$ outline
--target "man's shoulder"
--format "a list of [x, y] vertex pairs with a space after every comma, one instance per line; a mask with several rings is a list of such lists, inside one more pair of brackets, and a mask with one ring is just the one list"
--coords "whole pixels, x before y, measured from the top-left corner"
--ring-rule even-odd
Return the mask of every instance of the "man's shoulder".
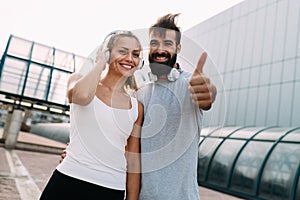
[[192, 73], [188, 71], [182, 71], [181, 76], [184, 78], [190, 78], [192, 75]]

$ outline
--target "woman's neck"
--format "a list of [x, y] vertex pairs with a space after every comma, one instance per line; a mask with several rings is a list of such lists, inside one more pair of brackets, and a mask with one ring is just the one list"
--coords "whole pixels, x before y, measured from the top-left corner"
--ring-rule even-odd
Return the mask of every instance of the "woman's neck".
[[110, 91], [121, 92], [123, 93], [124, 91], [126, 94], [124, 87], [124, 86], [126, 79], [122, 77], [114, 78], [110, 76], [108, 76], [104, 77], [104, 78], [100, 80], [100, 84], [108, 88]]

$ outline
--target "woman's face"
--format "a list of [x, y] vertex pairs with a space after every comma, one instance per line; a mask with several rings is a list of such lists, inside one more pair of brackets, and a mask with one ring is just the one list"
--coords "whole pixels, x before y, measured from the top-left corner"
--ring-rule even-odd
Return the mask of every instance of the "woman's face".
[[141, 48], [139, 43], [135, 38], [127, 36], [125, 36], [119, 38], [114, 45], [111, 51], [110, 58], [110, 69], [112, 69], [124, 76], [128, 77], [133, 75], [133, 74], [138, 67], [139, 65], [141, 52]]

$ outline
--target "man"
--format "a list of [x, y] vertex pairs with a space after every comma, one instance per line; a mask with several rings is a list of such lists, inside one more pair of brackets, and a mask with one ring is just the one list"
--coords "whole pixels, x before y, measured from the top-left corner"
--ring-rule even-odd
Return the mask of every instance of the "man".
[[139, 200], [199, 200], [199, 195], [197, 177], [198, 145], [202, 123], [202, 110], [206, 110], [210, 109], [216, 95], [216, 88], [202, 72], [207, 54], [203, 53], [199, 60], [196, 68], [193, 73], [184, 72], [176, 61], [181, 49], [180, 41], [181, 37], [180, 28], [176, 25], [175, 20], [179, 14], [170, 14], [160, 17], [155, 24], [149, 28], [149, 33], [150, 39], [149, 60], [151, 72], [150, 77], [154, 82], [143, 87], [137, 93], [137, 97], [144, 105], [144, 121], [141, 136], [141, 149], [142, 169], [141, 188]]

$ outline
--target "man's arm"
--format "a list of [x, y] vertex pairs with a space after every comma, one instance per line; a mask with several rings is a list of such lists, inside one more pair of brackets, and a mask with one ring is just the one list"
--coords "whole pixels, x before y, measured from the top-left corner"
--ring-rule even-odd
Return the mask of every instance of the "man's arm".
[[[59, 162], [60, 163], [63, 161], [67, 154], [66, 151], [66, 147], [63, 151], [62, 150], [61, 156]], [[66, 145], [67, 148], [68, 144], [69, 146], [69, 141]]]

